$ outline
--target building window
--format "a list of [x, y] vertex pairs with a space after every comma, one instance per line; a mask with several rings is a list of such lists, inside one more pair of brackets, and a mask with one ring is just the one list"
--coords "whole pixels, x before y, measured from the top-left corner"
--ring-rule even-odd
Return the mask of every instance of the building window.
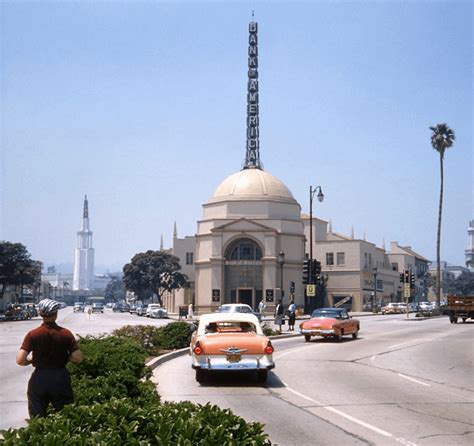
[[398, 263], [392, 263], [392, 270], [394, 271], [398, 271]]
[[367, 253], [364, 253], [364, 270], [367, 270], [368, 268], [368, 257]]
[[256, 243], [248, 239], [240, 240], [230, 248], [230, 255], [225, 257], [231, 260], [261, 260], [262, 254], [260, 249]]
[[338, 252], [337, 255], [337, 265], [345, 265], [345, 253], [343, 252]]
[[186, 252], [186, 265], [192, 265], [193, 263], [193, 254], [192, 252], [188, 252], [187, 254]]
[[334, 253], [326, 253], [326, 265], [334, 265]]

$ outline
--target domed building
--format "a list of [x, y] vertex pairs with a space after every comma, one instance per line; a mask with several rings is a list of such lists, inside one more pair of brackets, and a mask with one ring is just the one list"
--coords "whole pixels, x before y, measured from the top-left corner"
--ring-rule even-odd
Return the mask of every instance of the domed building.
[[195, 254], [195, 296], [196, 306], [202, 311], [212, 310], [215, 306], [224, 303], [246, 303], [255, 308], [262, 298], [269, 305], [273, 305], [280, 296], [282, 285], [286, 297], [290, 295], [290, 283], [295, 282], [295, 296], [302, 296], [301, 281], [301, 267], [304, 256], [305, 239], [300, 206], [290, 191], [281, 180], [257, 167], [251, 166], [231, 175], [219, 185], [213, 195], [203, 207], [203, 218], [198, 223]]

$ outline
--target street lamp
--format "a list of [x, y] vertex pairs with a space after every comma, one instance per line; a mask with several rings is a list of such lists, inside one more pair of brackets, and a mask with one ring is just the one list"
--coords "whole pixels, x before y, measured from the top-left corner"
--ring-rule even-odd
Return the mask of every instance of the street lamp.
[[312, 217], [312, 209], [313, 199], [316, 192], [318, 192], [317, 197], [319, 202], [322, 202], [324, 200], [324, 196], [321, 186], [318, 186], [314, 188], [310, 185], [310, 243], [309, 268], [309, 283], [312, 284], [313, 282], [312, 264], [313, 256], [313, 245], [312, 234], [313, 230]]
[[285, 254], [282, 250], [278, 255], [278, 262], [280, 266], [280, 281], [281, 299], [283, 303], [284, 290], [283, 292], [283, 266], [285, 262]]
[[376, 306], [377, 304], [377, 274], [378, 270], [376, 265], [374, 268], [373, 266], [374, 282], [374, 300], [372, 304], [372, 312], [374, 312], [374, 302]]

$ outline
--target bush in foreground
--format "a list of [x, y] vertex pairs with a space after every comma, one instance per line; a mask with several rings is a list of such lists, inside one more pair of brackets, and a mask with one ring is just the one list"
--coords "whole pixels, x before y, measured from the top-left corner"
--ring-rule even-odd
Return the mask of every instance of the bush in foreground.
[[[149, 445], [233, 445], [270, 445], [261, 423], [249, 423], [231, 412], [208, 404], [204, 406], [188, 402], [176, 403], [161, 403], [154, 384], [147, 380], [148, 371], [144, 363], [147, 354], [134, 340], [110, 336], [97, 338], [89, 337], [79, 340], [86, 359], [79, 365], [69, 364], [76, 402], [63, 408], [60, 412], [50, 412], [47, 417], [31, 419], [27, 427], [2, 431], [4, 445], [90, 446]], [[182, 327], [172, 329], [180, 333], [185, 332]]]

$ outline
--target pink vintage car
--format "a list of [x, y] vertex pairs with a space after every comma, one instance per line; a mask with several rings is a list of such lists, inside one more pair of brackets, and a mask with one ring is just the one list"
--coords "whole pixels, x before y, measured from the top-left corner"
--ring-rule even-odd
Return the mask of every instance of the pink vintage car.
[[304, 335], [305, 341], [309, 342], [312, 336], [321, 336], [325, 338], [332, 337], [340, 341], [344, 335], [352, 335], [353, 340], [357, 338], [360, 328], [360, 324], [359, 320], [351, 318], [345, 309], [337, 308], [319, 308], [321, 309], [314, 310], [311, 316], [311, 319], [300, 324], [300, 332]]

